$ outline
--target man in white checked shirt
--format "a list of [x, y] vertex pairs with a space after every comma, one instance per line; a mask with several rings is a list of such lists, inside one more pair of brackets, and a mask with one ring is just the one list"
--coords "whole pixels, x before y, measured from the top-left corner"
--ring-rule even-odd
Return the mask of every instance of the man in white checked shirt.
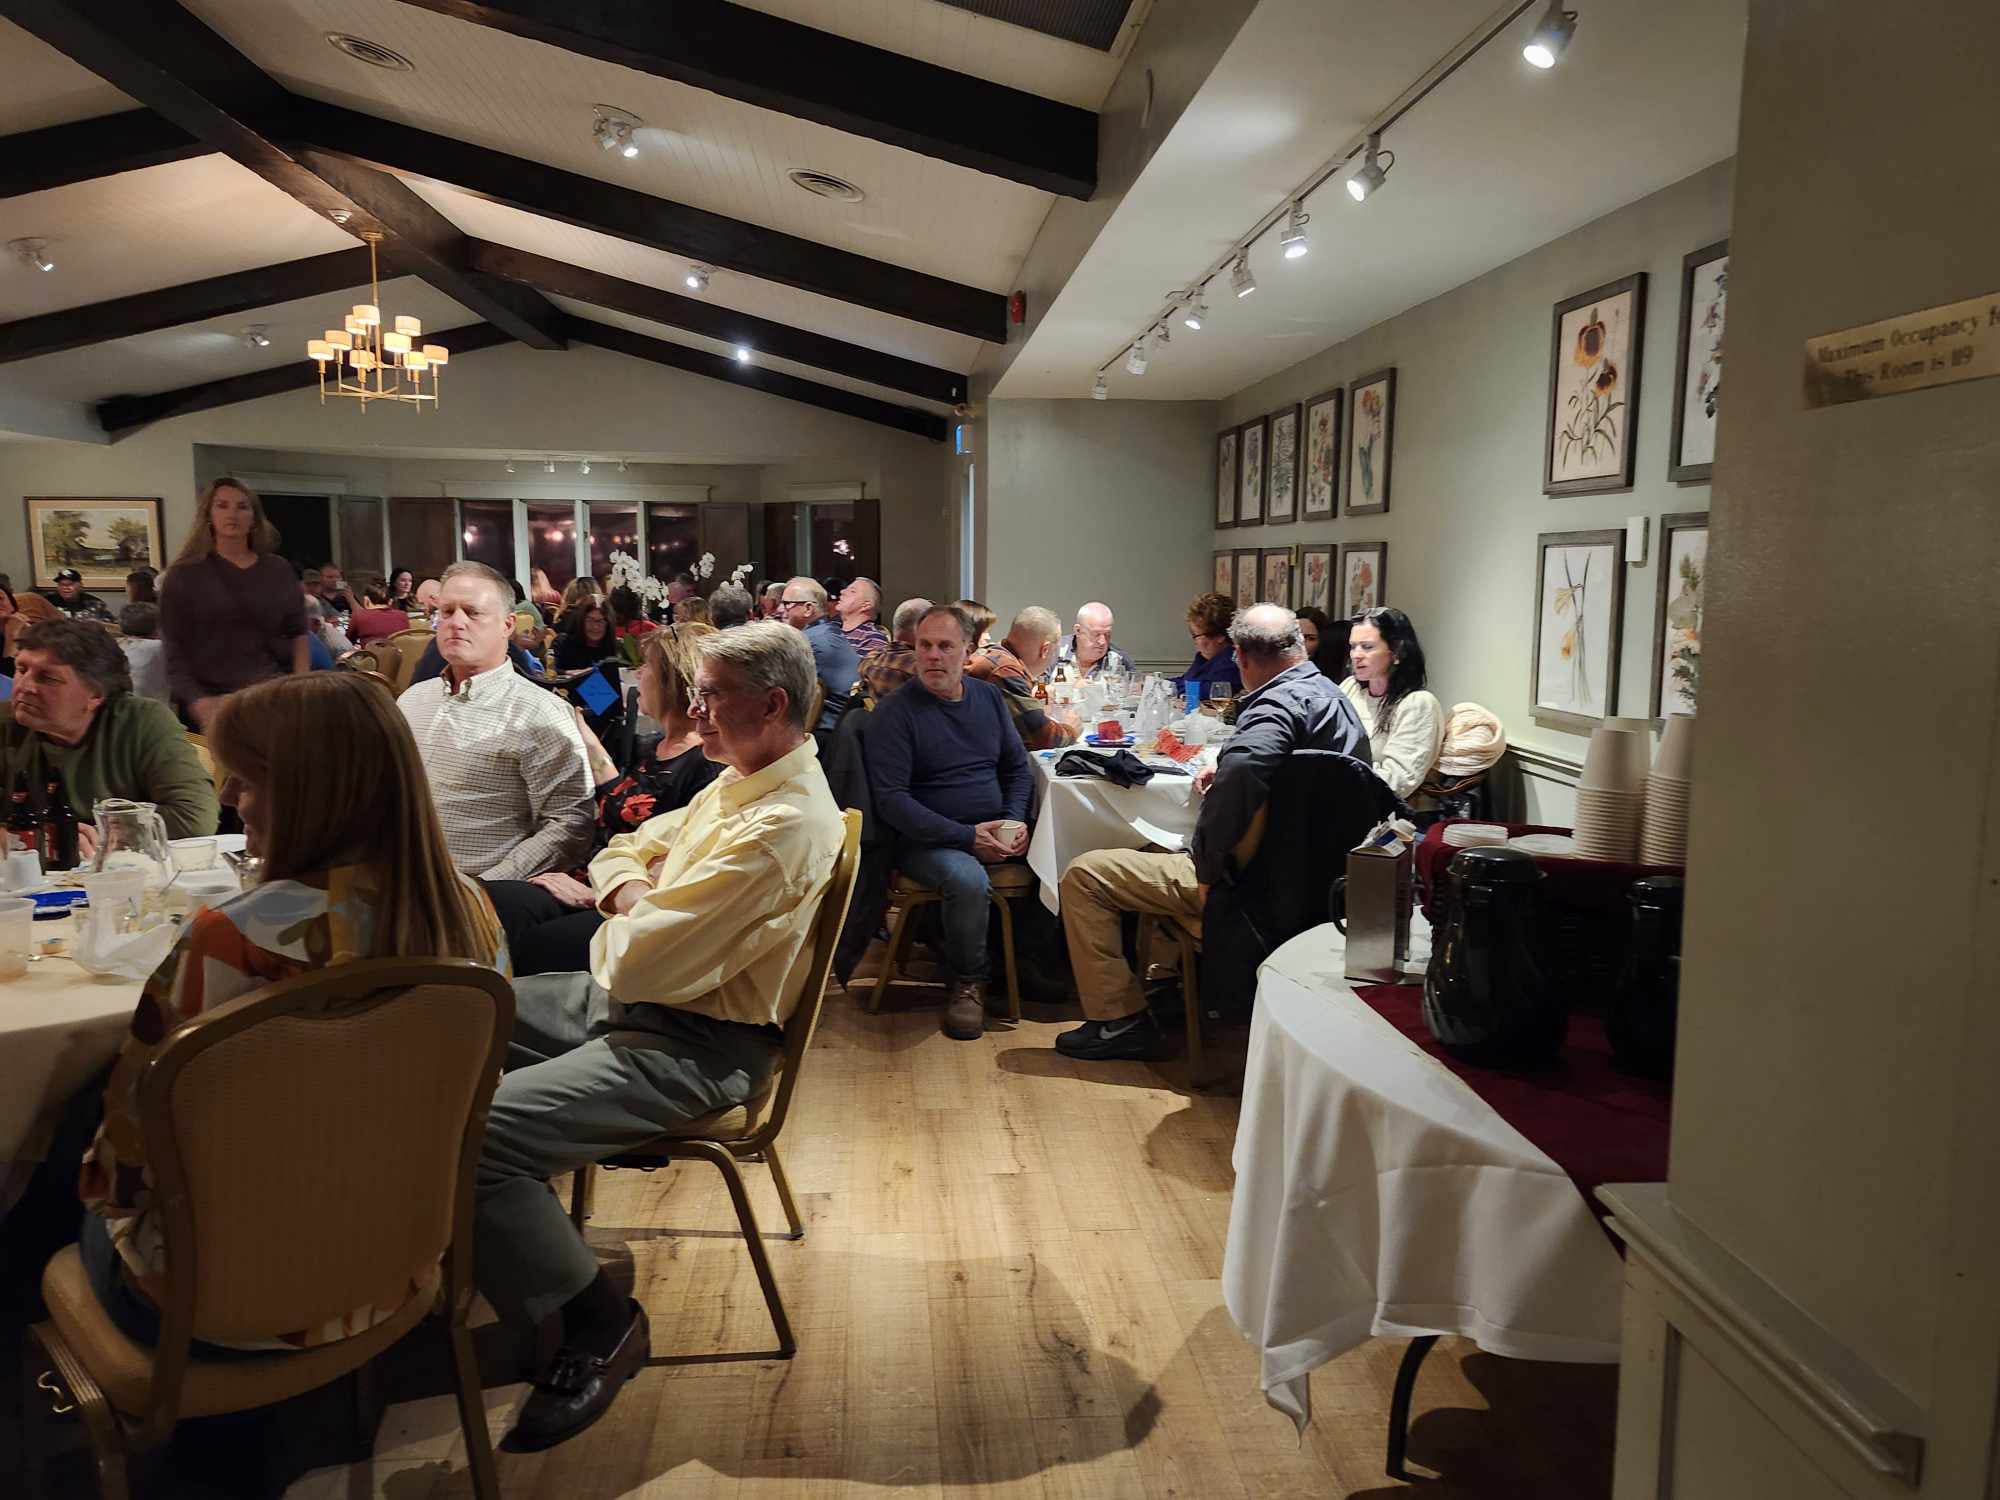
[[440, 677], [411, 686], [398, 700], [421, 754], [452, 860], [462, 872], [490, 881], [517, 881], [575, 866], [590, 849], [595, 819], [590, 776], [575, 717], [564, 699], [516, 674], [506, 649], [514, 623], [512, 586], [495, 569], [467, 560], [450, 566], [443, 574], [435, 638], [447, 669]]

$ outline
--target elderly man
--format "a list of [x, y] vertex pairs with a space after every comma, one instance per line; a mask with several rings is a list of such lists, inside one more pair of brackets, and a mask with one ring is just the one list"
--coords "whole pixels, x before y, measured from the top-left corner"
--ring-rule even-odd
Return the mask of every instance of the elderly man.
[[785, 618], [781, 600], [786, 584], [780, 580], [767, 580], [758, 591], [757, 606], [758, 618], [783, 623]]
[[1060, 632], [1060, 620], [1050, 609], [1030, 605], [1018, 612], [1002, 642], [974, 656], [967, 664], [967, 674], [1000, 687], [1024, 746], [1030, 751], [1060, 747], [1075, 742], [1077, 730], [1054, 720], [1034, 696], [1034, 684], [1054, 661]]
[[835, 602], [838, 621], [842, 633], [859, 657], [864, 658], [887, 645], [889, 637], [877, 622], [881, 604], [881, 590], [874, 580], [856, 577], [841, 590]]
[[1057, 1050], [1084, 1059], [1144, 1059], [1161, 1055], [1166, 1034], [1146, 1006], [1141, 986], [1123, 958], [1120, 913], [1134, 911], [1199, 921], [1210, 887], [1234, 876], [1245, 839], [1285, 758], [1295, 750], [1332, 751], [1367, 760], [1367, 737], [1350, 703], [1311, 663], [1294, 613], [1278, 605], [1259, 605], [1237, 615], [1230, 628], [1243, 678], [1235, 735], [1221, 748], [1215, 768], [1197, 775], [1194, 789], [1203, 796], [1189, 854], [1100, 849], [1073, 860], [1060, 883], [1061, 914], [1086, 1023], [1055, 1038]]
[[717, 629], [729, 629], [748, 623], [753, 616], [755, 607], [749, 592], [740, 585], [733, 582], [724, 582], [710, 594], [708, 601], [710, 621]]
[[68, 617], [107, 621], [111, 619], [110, 612], [100, 597], [83, 589], [81, 574], [74, 568], [65, 568], [55, 573], [55, 588], [42, 596]]
[[832, 799], [803, 721], [816, 674], [810, 651], [797, 633], [768, 621], [703, 637], [690, 706], [705, 755], [726, 768], [686, 806], [618, 836], [590, 865], [590, 884], [606, 920], [590, 943], [590, 972], [518, 980], [510, 1065], [494, 1096], [476, 1186], [476, 1277], [502, 1318], [530, 1326], [559, 1311], [563, 1346], [520, 1413], [511, 1446], [543, 1449], [581, 1432], [600, 1416], [651, 1351], [646, 1313], [612, 1286], [546, 1180], [655, 1138], [676, 1123], [760, 1098], [767, 1090], [787, 1022], [807, 984], [814, 922], [844, 839], [843, 817]]
[[858, 675], [859, 657], [836, 623], [824, 618], [827, 599], [825, 588], [810, 577], [798, 576], [786, 581], [780, 601], [783, 623], [803, 633], [815, 659], [818, 678], [825, 688], [825, 701], [817, 723], [813, 727], [815, 734], [830, 731], [847, 705]]
[[491, 882], [524, 881], [544, 872], [569, 869], [589, 850], [595, 826], [592, 785], [575, 716], [562, 700], [518, 674], [508, 656], [514, 622], [512, 587], [494, 568], [465, 560], [444, 570], [435, 640], [445, 666], [441, 676], [411, 685], [398, 699], [423, 760], [450, 853], [459, 870]]
[[952, 977], [941, 1029], [953, 1039], [972, 1040], [983, 1034], [989, 976], [987, 949], [990, 883], [985, 867], [1025, 853], [1031, 769], [999, 688], [964, 675], [973, 632], [971, 622], [953, 606], [934, 606], [921, 616], [916, 631], [917, 676], [878, 705], [867, 727], [868, 778], [877, 813], [897, 837], [896, 866], [904, 875], [941, 892], [945, 958]]
[[1078, 608], [1073, 633], [1063, 637], [1056, 655], [1056, 664], [1066, 665], [1076, 677], [1093, 677], [1107, 671], [1129, 674], [1133, 671], [1132, 660], [1112, 642], [1114, 618], [1112, 610], [1102, 602], [1089, 602]]
[[[13, 697], [0, 710], [0, 794], [25, 787], [37, 806], [49, 783], [58, 783], [72, 808], [87, 821], [100, 798], [125, 798], [155, 803], [171, 838], [206, 836], [216, 832], [219, 810], [214, 784], [167, 704], [134, 695], [127, 658], [109, 632], [92, 622], [52, 619], [27, 627], [17, 642]], [[86, 821], [79, 841], [82, 853], [94, 852], [95, 834]]]
[[903, 601], [897, 608], [892, 618], [893, 635], [875, 652], [862, 660], [859, 673], [865, 696], [874, 702], [885, 698], [916, 676], [915, 634], [918, 622], [932, 606], [932, 601], [917, 597]]

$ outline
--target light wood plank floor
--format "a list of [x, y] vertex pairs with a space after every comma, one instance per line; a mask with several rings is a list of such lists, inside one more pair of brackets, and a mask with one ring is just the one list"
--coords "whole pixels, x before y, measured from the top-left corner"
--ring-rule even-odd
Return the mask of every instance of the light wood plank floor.
[[[942, 1038], [927, 991], [911, 988], [903, 1008], [872, 1017], [835, 989], [783, 1145], [809, 1235], [770, 1247], [801, 1347], [792, 1362], [756, 1358], [775, 1342], [721, 1182], [707, 1166], [601, 1176], [590, 1241], [650, 1310], [655, 1359], [593, 1431], [547, 1454], [498, 1456], [503, 1489], [515, 1497], [671, 1496], [678, 1500], [915, 1495], [1221, 1500], [1277, 1496], [1596, 1497], [1608, 1495], [1615, 1373], [1499, 1360], [1455, 1340], [1439, 1345], [1418, 1383], [1412, 1465], [1444, 1477], [1407, 1487], [1382, 1476], [1383, 1423], [1401, 1342], [1366, 1345], [1313, 1376], [1316, 1420], [1303, 1441], [1261, 1401], [1253, 1359], [1223, 1309], [1219, 1278], [1229, 1202], [1236, 1101], [1184, 1093], [1179, 1064], [1072, 1064], [1051, 1050], [1063, 1022], [1030, 1021], [969, 1044]], [[440, 1393], [390, 1407], [373, 1464], [311, 1473], [290, 1489], [294, 1500], [423, 1500], [471, 1493], [450, 1397]], [[518, 1384], [486, 1392], [496, 1439], [525, 1393]], [[745, 1170], [767, 1227], [783, 1223], [762, 1167]]]

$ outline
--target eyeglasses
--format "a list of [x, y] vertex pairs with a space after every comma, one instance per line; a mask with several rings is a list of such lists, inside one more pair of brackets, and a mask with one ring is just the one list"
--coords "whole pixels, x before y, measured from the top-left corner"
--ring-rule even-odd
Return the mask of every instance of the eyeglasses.
[[817, 607], [817, 601], [809, 599], [795, 599], [781, 598], [780, 603], [781, 607]]

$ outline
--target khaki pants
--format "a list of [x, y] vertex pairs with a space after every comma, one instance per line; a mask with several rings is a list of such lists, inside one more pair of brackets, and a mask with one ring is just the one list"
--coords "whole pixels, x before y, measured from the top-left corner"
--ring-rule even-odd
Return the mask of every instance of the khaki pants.
[[1145, 1009], [1142, 988], [1123, 956], [1120, 916], [1125, 910], [1187, 920], [1198, 931], [1202, 906], [1192, 859], [1184, 854], [1150, 851], [1100, 850], [1075, 859], [1060, 881], [1060, 904], [1070, 958], [1084, 1014], [1092, 1020], [1115, 1020]]

